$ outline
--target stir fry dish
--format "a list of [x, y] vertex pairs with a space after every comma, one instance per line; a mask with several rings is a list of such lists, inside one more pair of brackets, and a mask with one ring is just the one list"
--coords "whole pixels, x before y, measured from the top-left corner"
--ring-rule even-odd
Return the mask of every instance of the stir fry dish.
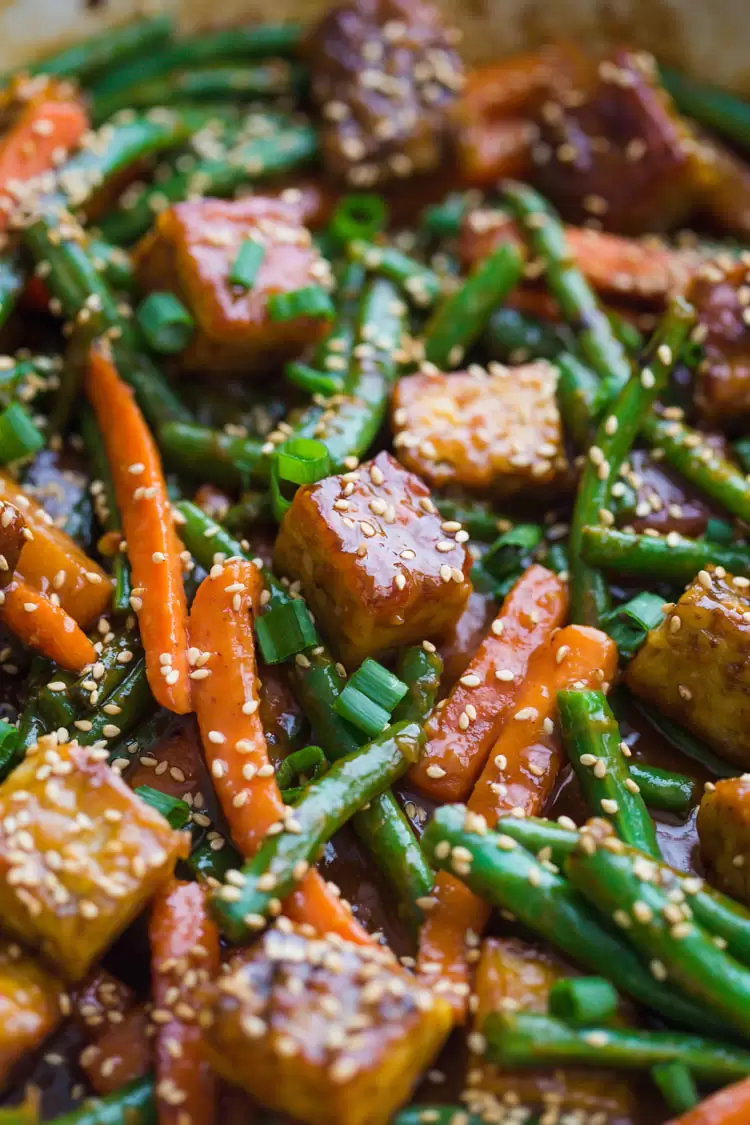
[[185, 34], [160, 14], [113, 29], [0, 79], [0, 1125], [750, 1125], [750, 104], [671, 70], [627, 43], [590, 55], [566, 41], [472, 69], [438, 10], [422, 0], [347, 0], [310, 27], [271, 22]]

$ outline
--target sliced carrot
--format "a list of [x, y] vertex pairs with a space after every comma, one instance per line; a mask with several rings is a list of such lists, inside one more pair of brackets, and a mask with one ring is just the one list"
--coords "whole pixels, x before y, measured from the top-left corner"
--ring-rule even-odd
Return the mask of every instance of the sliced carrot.
[[[670, 248], [655, 237], [638, 240], [577, 227], [566, 227], [566, 234], [572, 258], [598, 292], [654, 305], [662, 305], [672, 290], [683, 288], [705, 256], [695, 251]], [[497, 210], [475, 210], [467, 215], [461, 234], [460, 248], [462, 260], [467, 269], [483, 259], [504, 243], [510, 241], [520, 248], [525, 244], [512, 217]]]
[[0, 616], [9, 629], [22, 641], [68, 670], [79, 672], [96, 661], [97, 655], [91, 641], [61, 606], [55, 605], [44, 593], [15, 578], [7, 588], [0, 593]]
[[[516, 698], [512, 717], [506, 711], [504, 725], [491, 751], [481, 777], [467, 804], [470, 811], [483, 815], [492, 828], [502, 812], [523, 816], [540, 815], [551, 792], [563, 760], [557, 722], [556, 692], [580, 684], [584, 688], [601, 688], [612, 681], [617, 667], [617, 649], [613, 641], [599, 630], [573, 625], [560, 630], [541, 647], [530, 660], [527, 675]], [[468, 994], [471, 953], [490, 915], [490, 907], [450, 874], [440, 872], [432, 893], [435, 903], [428, 912], [420, 932], [418, 968], [421, 974], [433, 980], [454, 1006], [457, 1019], [464, 1018]]]
[[12, 126], [0, 141], [0, 232], [7, 229], [11, 213], [19, 202], [23, 202], [24, 189], [27, 184], [58, 165], [60, 153], [77, 147], [90, 124], [83, 104], [74, 94], [72, 85], [40, 77], [34, 78], [20, 77], [12, 83], [3, 101], [9, 112], [18, 107]]
[[484, 187], [492, 185], [502, 178], [525, 178], [531, 169], [533, 143], [536, 136], [536, 129], [533, 123], [523, 118], [512, 117], [504, 119], [471, 124], [459, 127], [456, 143], [458, 169], [462, 185], [468, 187]]
[[54, 594], [62, 607], [84, 629], [88, 629], [111, 604], [112, 581], [99, 564], [85, 554], [72, 538], [54, 524], [53, 520], [40, 504], [28, 494], [6, 473], [0, 471], [0, 500], [9, 502], [22, 513], [29, 534], [16, 569], [23, 581], [50, 596]]
[[409, 770], [409, 778], [421, 791], [439, 802], [466, 800], [484, 765], [495, 737], [513, 708], [532, 655], [563, 622], [567, 609], [567, 589], [559, 577], [542, 566], [534, 565], [528, 569], [511, 590], [484, 640], [445, 702], [426, 724], [426, 744], [420, 761]]
[[204, 889], [199, 884], [174, 880], [159, 890], [153, 903], [149, 925], [154, 1010], [152, 1014], [156, 1027], [154, 1050], [157, 1117], [159, 1125], [210, 1125], [217, 1120], [217, 1082], [202, 1050], [202, 1028], [194, 1016], [200, 1006], [200, 994], [218, 973], [221, 959], [218, 929], [208, 915]]
[[[256, 566], [243, 559], [230, 559], [221, 567], [214, 567], [197, 591], [190, 614], [191, 657], [197, 666], [192, 674], [194, 704], [204, 746], [204, 751], [234, 843], [245, 857], [253, 855], [271, 826], [281, 820], [285, 809], [268, 755], [259, 709], [256, 656], [250, 621], [254, 606], [259, 606], [264, 582]], [[372, 940], [352, 916], [350, 907], [329, 888], [316, 870], [311, 870], [297, 889], [283, 904], [284, 911], [295, 921], [308, 923], [321, 933], [336, 932], [347, 939], [364, 944]]]
[[120, 378], [108, 347], [100, 341], [92, 347], [85, 388], [96, 413], [110, 464], [133, 576], [134, 602], [146, 657], [147, 676], [152, 693], [159, 704], [177, 713], [188, 713], [191, 709], [187, 654], [187, 606], [182, 575], [181, 546], [174, 529], [169, 498], [158, 451], [150, 431], [130, 389]]
[[711, 1095], [697, 1106], [679, 1117], [669, 1121], [665, 1125], [747, 1125], [750, 1120], [750, 1078], [746, 1078]]

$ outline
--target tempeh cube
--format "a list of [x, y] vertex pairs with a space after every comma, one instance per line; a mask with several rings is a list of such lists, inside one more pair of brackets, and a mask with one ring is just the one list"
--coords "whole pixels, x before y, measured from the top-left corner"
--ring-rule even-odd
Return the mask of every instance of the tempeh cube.
[[703, 861], [710, 879], [719, 889], [750, 906], [750, 775], [746, 774], [736, 778], [719, 780], [702, 798], [697, 823]]
[[60, 982], [15, 943], [0, 940], [0, 1083], [4, 1083], [16, 1061], [28, 1051], [35, 1049], [57, 1026], [62, 1018], [69, 1010], [69, 1000]]
[[524, 490], [538, 490], [561, 478], [568, 471], [562, 443], [562, 426], [556, 399], [557, 369], [542, 360], [512, 368], [492, 363], [487, 371], [477, 367], [458, 373], [421, 373], [403, 377], [397, 385], [393, 402], [394, 447], [402, 463], [437, 488], [454, 483], [472, 492], [505, 496]]
[[300, 582], [301, 588], [322, 629], [345, 664], [354, 665], [385, 650], [443, 634], [456, 622], [472, 590], [469, 576], [472, 560], [459, 535], [444, 526], [424, 482], [404, 469], [388, 453], [381, 453], [372, 461], [348, 473], [299, 488], [283, 520], [276, 543], [275, 562], [281, 573]]
[[44, 738], [0, 786], [0, 917], [4, 929], [42, 953], [67, 979], [79, 981], [146, 904], [159, 885], [170, 876], [177, 858], [185, 853], [185, 836], [172, 830], [164, 818], [132, 792], [107, 763], [107, 752]]
[[741, 767], [750, 766], [750, 579], [729, 575], [720, 567], [700, 571], [657, 628], [653, 629], [627, 669], [627, 682], [634, 693], [654, 704], [665, 713], [700, 736], [723, 757]]
[[237, 960], [232, 972], [218, 980], [206, 1037], [210, 1061], [216, 1070], [231, 1082], [241, 1084], [259, 1103], [314, 1125], [386, 1125], [396, 1108], [407, 1100], [427, 1064], [439, 1051], [451, 1027], [450, 1006], [417, 983], [387, 950], [307, 937], [283, 922]]
[[[159, 214], [153, 231], [136, 247], [135, 260], [139, 283], [145, 290], [167, 290], [177, 295], [190, 310], [196, 322], [195, 335], [179, 360], [185, 370], [234, 371], [250, 375], [265, 371], [298, 354], [325, 335], [330, 323], [324, 318], [298, 317], [279, 322], [272, 319], [268, 309], [269, 296], [330, 284], [330, 268], [312, 244], [311, 235], [299, 221], [299, 208], [278, 199], [255, 196], [235, 201], [208, 199], [179, 203]], [[252, 286], [246, 288], [232, 284], [229, 278], [241, 247], [249, 240], [259, 244], [265, 250]]]
[[712, 425], [735, 426], [750, 417], [750, 324], [747, 319], [750, 294], [750, 257], [737, 261], [728, 261], [724, 258], [704, 264], [696, 273], [687, 295], [697, 312], [698, 322], [694, 332], [703, 349], [703, 356], [699, 364], [696, 391], [696, 403], [704, 419]]

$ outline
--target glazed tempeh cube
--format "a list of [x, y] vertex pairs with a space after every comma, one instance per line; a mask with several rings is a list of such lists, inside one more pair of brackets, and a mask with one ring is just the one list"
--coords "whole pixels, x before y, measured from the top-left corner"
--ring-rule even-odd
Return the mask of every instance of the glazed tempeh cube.
[[275, 561], [280, 572], [300, 582], [301, 588], [322, 629], [345, 664], [354, 666], [367, 656], [443, 634], [458, 618], [470, 593], [471, 558], [456, 531], [445, 527], [422, 480], [405, 470], [388, 453], [381, 453], [373, 460], [348, 473], [299, 488], [281, 526], [276, 545]]
[[162, 882], [171, 875], [176, 859], [185, 852], [185, 836], [172, 830], [165, 819], [133, 793], [107, 763], [107, 752], [44, 738], [0, 786], [0, 916], [3, 928], [43, 954], [68, 980], [80, 980], [126, 926], [136, 917]]

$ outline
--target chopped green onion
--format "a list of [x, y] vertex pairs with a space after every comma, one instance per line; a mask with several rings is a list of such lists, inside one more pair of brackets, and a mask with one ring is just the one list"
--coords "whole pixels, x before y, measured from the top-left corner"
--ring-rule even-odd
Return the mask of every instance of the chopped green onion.
[[281, 763], [276, 773], [276, 780], [282, 795], [296, 784], [302, 776], [311, 781], [323, 775], [328, 767], [328, 762], [321, 747], [313, 745], [308, 745], [288, 755]]
[[651, 1077], [661, 1093], [670, 1111], [681, 1114], [688, 1111], [699, 1103], [700, 1097], [690, 1070], [682, 1063], [677, 1060], [657, 1064], [651, 1068]]
[[33, 454], [43, 447], [45, 443], [44, 437], [27, 412], [18, 402], [10, 404], [0, 415], [0, 464], [7, 464]]
[[565, 547], [562, 543], [553, 543], [547, 545], [542, 559], [543, 565], [556, 573], [568, 572], [569, 562], [567, 551]]
[[185, 801], [171, 796], [146, 785], [137, 787], [134, 792], [143, 800], [161, 814], [169, 823], [173, 829], [178, 830], [184, 829], [190, 818], [190, 809]]
[[269, 664], [279, 663], [320, 642], [310, 613], [303, 599], [292, 599], [291, 601], [275, 606], [255, 621], [256, 635], [265, 662]]
[[154, 351], [164, 354], [174, 354], [184, 350], [193, 336], [195, 325], [192, 315], [184, 305], [174, 294], [167, 292], [152, 292], [141, 304], [136, 315], [137, 322], [148, 344]]
[[330, 458], [327, 447], [318, 439], [296, 438], [286, 442], [279, 447], [276, 454], [279, 474], [282, 479], [298, 485], [315, 482], [330, 474]]
[[265, 247], [260, 243], [251, 239], [247, 239], [242, 243], [229, 275], [230, 284], [249, 290], [254, 284], [261, 264], [265, 255]]
[[408, 689], [407, 685], [382, 665], [370, 658], [366, 658], [361, 665], [351, 677], [349, 683], [372, 699], [390, 713], [405, 696]]
[[274, 322], [283, 322], [303, 317], [333, 319], [335, 315], [335, 309], [330, 297], [326, 291], [319, 286], [311, 286], [285, 293], [277, 293], [269, 297], [267, 306], [270, 319]]
[[499, 536], [482, 557], [481, 562], [484, 569], [496, 579], [503, 579], [520, 567], [525, 568], [530, 560], [531, 553], [539, 546], [543, 538], [542, 527], [534, 524], [518, 524], [513, 528]]
[[549, 1009], [552, 1014], [572, 1025], [580, 1026], [606, 1024], [617, 1011], [619, 999], [617, 991], [609, 980], [598, 977], [581, 977], [577, 978], [564, 978], [554, 982], [549, 995]]
[[712, 517], [708, 519], [705, 531], [705, 539], [718, 543], [731, 543], [734, 539], [734, 529], [731, 523], [725, 520]]
[[330, 221], [330, 233], [336, 239], [345, 243], [359, 238], [367, 240], [386, 228], [388, 221], [388, 207], [380, 195], [362, 193], [345, 195], [339, 203]]
[[331, 467], [330, 456], [325, 445], [316, 439], [296, 438], [286, 442], [276, 450], [271, 459], [271, 496], [274, 513], [277, 519], [281, 520], [291, 505], [290, 494], [285, 494], [284, 485], [295, 486], [312, 483], [330, 474]]
[[440, 203], [428, 207], [422, 212], [421, 225], [426, 232], [438, 238], [448, 238], [457, 236], [460, 232], [462, 223], [468, 209], [467, 202], [463, 195], [456, 193], [451, 193]]
[[390, 712], [351, 685], [347, 684], [335, 702], [334, 709], [341, 717], [349, 721], [358, 729], [370, 736], [375, 736], [387, 727], [390, 721]]
[[340, 376], [318, 370], [307, 365], [297, 362], [289, 362], [284, 369], [285, 377], [293, 384], [309, 394], [321, 394], [328, 397], [340, 391], [343, 385], [343, 380]]
[[632, 599], [608, 612], [602, 619], [602, 627], [616, 643], [621, 659], [630, 659], [640, 647], [649, 631], [657, 627], [663, 620], [664, 599], [650, 592], [642, 592]]
[[0, 720], [0, 780], [5, 777], [15, 763], [16, 755], [20, 746], [21, 740], [18, 728], [5, 720]]
[[367, 658], [351, 677], [333, 706], [337, 713], [368, 735], [377, 735], [388, 725], [392, 711], [405, 695], [409, 687], [375, 660]]

